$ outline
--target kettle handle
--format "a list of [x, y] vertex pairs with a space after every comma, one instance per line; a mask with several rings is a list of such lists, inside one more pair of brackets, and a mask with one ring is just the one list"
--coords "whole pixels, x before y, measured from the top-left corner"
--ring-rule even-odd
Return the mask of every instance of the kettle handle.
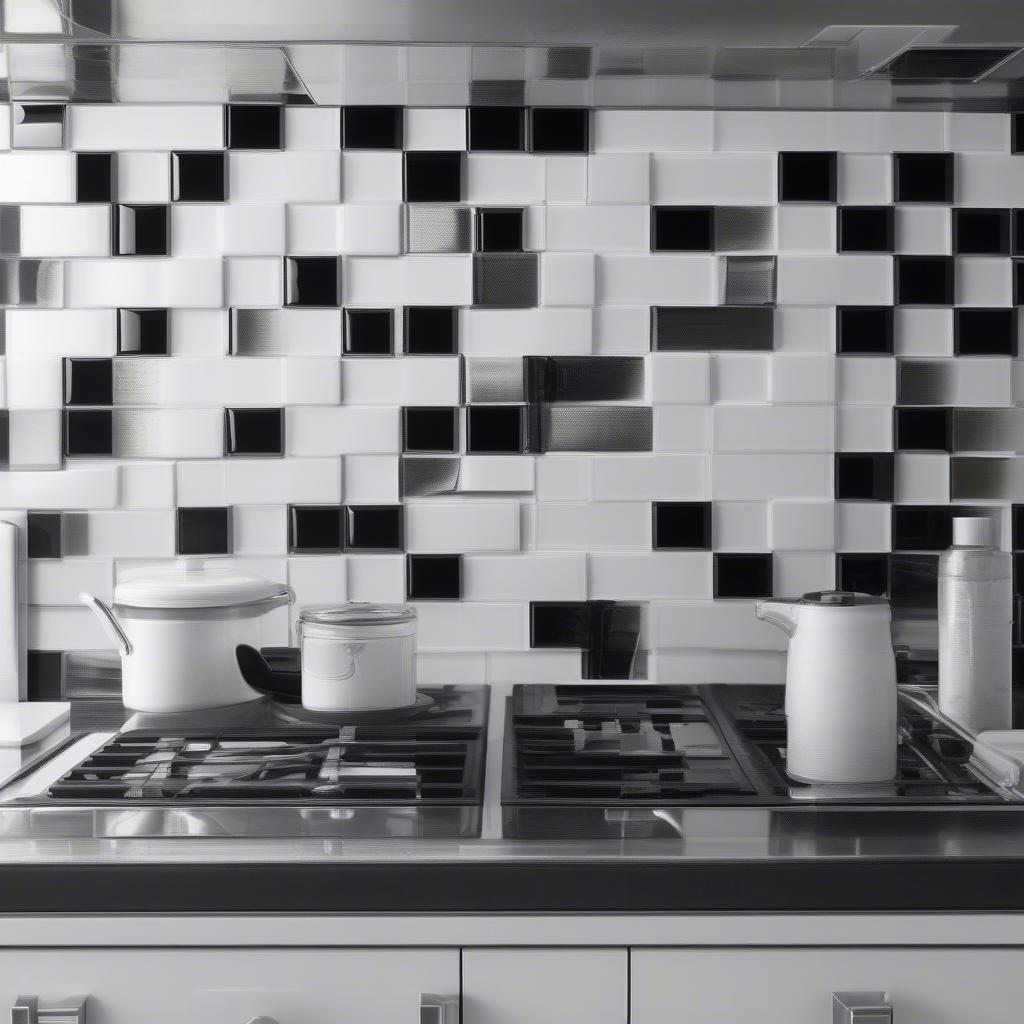
[[764, 600], [756, 603], [755, 612], [757, 618], [781, 629], [789, 638], [796, 633], [798, 617], [798, 602], [790, 601]]
[[131, 642], [120, 625], [109, 606], [96, 597], [83, 592], [78, 596], [82, 603], [91, 608], [97, 616], [102, 627], [119, 651], [122, 657], [130, 656], [133, 648]]

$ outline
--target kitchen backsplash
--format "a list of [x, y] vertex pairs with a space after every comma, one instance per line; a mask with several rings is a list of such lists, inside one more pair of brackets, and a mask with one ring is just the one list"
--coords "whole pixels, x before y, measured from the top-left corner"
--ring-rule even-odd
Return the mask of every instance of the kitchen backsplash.
[[[0, 474], [0, 507], [29, 510], [30, 643], [36, 695], [52, 694], [63, 661], [71, 690], [109, 644], [78, 592], [108, 598], [124, 569], [177, 556], [223, 558], [293, 586], [300, 606], [346, 600], [413, 601], [419, 610], [420, 678], [433, 682], [645, 677], [661, 681], [781, 681], [785, 637], [753, 616], [754, 599], [838, 587], [888, 594], [907, 623], [934, 617], [936, 552], [948, 544], [954, 505], [996, 510], [1005, 547], [1024, 548], [1024, 377], [1018, 357], [1018, 306], [1024, 291], [1024, 156], [1018, 156], [1012, 115], [994, 113], [347, 107], [300, 105], [14, 105], [0, 108], [0, 228], [6, 471]], [[271, 617], [267, 644], [289, 643], [289, 618]]]

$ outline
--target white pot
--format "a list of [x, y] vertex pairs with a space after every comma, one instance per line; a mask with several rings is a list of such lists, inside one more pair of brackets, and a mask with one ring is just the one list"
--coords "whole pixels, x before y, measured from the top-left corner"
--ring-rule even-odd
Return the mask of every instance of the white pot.
[[244, 681], [235, 654], [239, 645], [263, 646], [266, 613], [293, 600], [289, 587], [222, 568], [198, 568], [188, 564], [127, 572], [115, 588], [112, 609], [92, 595], [82, 594], [80, 599], [94, 610], [121, 654], [123, 704], [133, 710], [158, 713], [182, 712], [231, 705], [258, 699], [261, 695]]

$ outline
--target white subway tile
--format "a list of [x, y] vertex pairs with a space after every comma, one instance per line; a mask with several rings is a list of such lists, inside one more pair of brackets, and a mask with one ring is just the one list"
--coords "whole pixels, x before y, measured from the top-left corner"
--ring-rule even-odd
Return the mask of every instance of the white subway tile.
[[338, 504], [341, 499], [341, 460], [336, 458], [288, 458], [280, 459], [239, 458], [225, 460], [225, 488], [224, 501], [228, 504], [270, 504], [287, 503], [310, 504]]
[[0, 153], [0, 178], [3, 201], [7, 203], [73, 203], [76, 199], [76, 175], [74, 154], [53, 152], [49, 153], [26, 152], [22, 153]]
[[829, 307], [787, 307], [776, 309], [774, 329], [775, 352], [814, 352], [823, 353], [835, 351], [835, 310]]
[[665, 649], [698, 647], [722, 650], [785, 651], [788, 639], [779, 630], [769, 624], [757, 619], [753, 601], [725, 601], [693, 601], [682, 603], [651, 601], [649, 612], [650, 643], [652, 648]]
[[543, 306], [593, 306], [595, 297], [595, 256], [591, 253], [552, 253], [542, 253], [540, 261], [540, 299]]
[[799, 597], [806, 593], [831, 590], [835, 589], [835, 556], [830, 552], [791, 552], [783, 551], [774, 553], [773, 564], [773, 591], [778, 594]]
[[804, 550], [831, 551], [835, 544], [835, 507], [833, 502], [797, 501], [777, 501], [772, 503], [770, 545], [775, 550]]
[[111, 646], [110, 641], [92, 610], [84, 607], [30, 607], [28, 611], [28, 645], [30, 649], [43, 651], [84, 650], [108, 650]]
[[338, 202], [341, 197], [341, 156], [339, 152], [306, 150], [302, 151], [232, 151], [228, 153], [229, 181], [230, 194], [233, 202], [273, 201], [286, 202]]
[[[222, 239], [223, 251], [226, 255], [280, 255], [286, 251], [285, 238], [285, 205], [269, 203], [232, 203], [222, 207], [223, 213]], [[289, 246], [287, 251], [292, 254], [300, 254], [301, 250]], [[339, 251], [335, 247], [332, 252]]]
[[867, 357], [845, 356], [837, 360], [837, 398], [839, 403], [858, 405], [894, 405], [896, 400], [896, 359], [885, 357]]
[[459, 475], [459, 491], [465, 493], [533, 493], [535, 483], [534, 458], [530, 456], [464, 456], [461, 460]]
[[[486, 655], [486, 679], [491, 685], [500, 684], [577, 681], [581, 679], [582, 659], [580, 651], [566, 650], [538, 650], [519, 652], [501, 652]], [[445, 682], [450, 682], [446, 677], [442, 677]]]
[[650, 159], [647, 153], [632, 154], [609, 154], [593, 155], [588, 158], [588, 174], [587, 201], [592, 204], [613, 203], [648, 203], [650, 191]]
[[666, 156], [657, 153], [652, 157], [651, 178], [651, 201], [658, 204], [671, 203], [723, 205], [732, 204], [773, 204], [777, 201], [776, 182], [776, 156], [772, 154], [737, 155], [720, 153], [703, 156]]
[[466, 149], [467, 139], [466, 112], [464, 108], [418, 108], [410, 107], [405, 110], [405, 129], [404, 148], [408, 151], [450, 151]]
[[348, 357], [341, 361], [342, 394], [346, 404], [371, 405], [459, 405], [461, 397], [461, 367], [458, 357], [450, 356], [387, 360], [371, 357]]
[[713, 455], [712, 470], [712, 495], [716, 500], [792, 498], [824, 499], [832, 497], [832, 458], [824, 454], [802, 453], [772, 453], [746, 454], [721, 453]]
[[711, 392], [715, 403], [761, 403], [768, 400], [768, 360], [764, 355], [736, 354], [715, 354], [712, 359]]
[[720, 110], [716, 112], [716, 148], [720, 150], [746, 152], [767, 150], [773, 154], [781, 150], [835, 150], [864, 151], [872, 148], [875, 126], [873, 113], [860, 111], [808, 110]]
[[808, 404], [832, 402], [835, 394], [836, 361], [832, 356], [791, 354], [775, 354], [770, 361], [769, 394], [771, 401], [777, 403]]
[[873, 115], [875, 123], [875, 149], [884, 153], [918, 151], [941, 151], [945, 144], [945, 115], [938, 111], [881, 111]]
[[685, 455], [646, 455], [594, 456], [592, 474], [593, 496], [597, 501], [662, 499], [700, 501], [709, 497], [709, 469], [707, 457], [699, 454]]
[[150, 511], [133, 510], [132, 511], [91, 511], [65, 516], [65, 535], [70, 553], [102, 558], [156, 558], [173, 557], [175, 550], [175, 515], [172, 510]]
[[649, 358], [649, 373], [653, 403], [707, 405], [711, 400], [711, 357], [705, 353], [654, 353]]
[[21, 208], [20, 241], [20, 255], [24, 257], [38, 257], [105, 256], [110, 254], [110, 207], [105, 205], [83, 205], [69, 206], [26, 205]]
[[297, 607], [314, 605], [343, 603], [348, 599], [347, 576], [347, 559], [338, 555], [316, 556], [290, 556], [287, 563], [288, 583], [295, 592]]
[[644, 252], [649, 250], [649, 225], [650, 215], [648, 206], [633, 205], [583, 206], [579, 205], [549, 205], [546, 209], [545, 236], [546, 246], [549, 251]]
[[584, 203], [587, 198], [587, 158], [583, 156], [553, 156], [545, 159], [545, 198], [548, 203]]
[[542, 501], [536, 507], [536, 548], [543, 550], [557, 549], [590, 551], [594, 550], [630, 548], [650, 549], [652, 528], [650, 504], [645, 502], [613, 502], [599, 503]]
[[229, 323], [227, 309], [190, 309], [180, 308], [169, 311], [169, 341], [170, 353], [175, 356], [198, 356], [211, 357], [225, 355], [228, 350]]
[[712, 508], [712, 528], [713, 546], [716, 551], [763, 551], [768, 549], [769, 543], [768, 537], [769, 505], [762, 501], [715, 501]]
[[848, 254], [808, 256], [794, 256], [783, 254], [777, 258], [777, 300], [780, 305], [890, 305], [893, 300], [893, 279], [892, 258], [886, 255], [852, 255]]
[[354, 256], [343, 259], [342, 266], [344, 301], [349, 305], [379, 306], [404, 303], [408, 300], [405, 291], [405, 260], [394, 257], [364, 257]]
[[170, 209], [170, 254], [175, 257], [184, 256], [220, 256], [224, 250], [223, 215], [224, 208], [206, 203], [174, 203]]
[[113, 508], [117, 506], [119, 497], [118, 475], [116, 466], [97, 468], [74, 468], [61, 471], [41, 472], [20, 472], [10, 471], [0, 474], [0, 501], [5, 507], [53, 509], [90, 509]]
[[463, 684], [474, 685], [487, 678], [487, 666], [490, 658], [509, 655], [491, 655], [480, 652], [469, 653], [453, 652], [417, 652], [417, 683], [421, 686], [439, 686]]
[[889, 153], [865, 154], [839, 153], [837, 164], [837, 194], [839, 205], [883, 205], [892, 202], [892, 161]]
[[445, 602], [428, 603], [422, 602], [415, 605], [418, 615], [418, 649], [422, 651], [444, 650], [461, 651], [500, 651], [525, 649], [528, 645], [528, 604]]
[[217, 461], [179, 461], [173, 464], [175, 472], [175, 493], [177, 503], [183, 506], [203, 507], [224, 505], [227, 500], [227, 463], [221, 459]]
[[114, 441], [116, 454], [124, 458], [160, 459], [167, 458], [218, 458], [224, 455], [224, 416], [222, 408], [152, 408], [114, 409]]
[[253, 307], [263, 306], [276, 307], [281, 305], [283, 298], [283, 269], [281, 259], [273, 257], [232, 257], [224, 260], [225, 288], [225, 297], [227, 304], [232, 306]]
[[7, 406], [11, 409], [43, 409], [60, 407], [63, 403], [63, 376], [61, 359], [57, 358], [10, 357], [6, 359], [6, 376]]
[[546, 187], [546, 163], [544, 157], [530, 154], [493, 154], [471, 153], [466, 156], [465, 174], [466, 184], [466, 202], [473, 204], [507, 204], [524, 205], [544, 202]]
[[87, 259], [65, 263], [65, 285], [66, 305], [70, 307], [164, 307], [182, 305], [197, 307], [222, 307], [224, 298], [221, 260], [179, 258], [174, 260], [148, 259]]
[[134, 462], [122, 464], [119, 468], [120, 478], [120, 506], [127, 509], [156, 509], [173, 507], [175, 503], [175, 464], [168, 462]]
[[171, 198], [170, 185], [170, 160], [167, 152], [121, 152], [116, 154], [116, 197], [120, 203], [169, 203]]
[[55, 470], [61, 468], [63, 459], [62, 438], [62, 414], [60, 409], [16, 409], [11, 411], [9, 418], [8, 461], [10, 470]]
[[33, 559], [28, 562], [28, 601], [31, 605], [72, 606], [79, 604], [79, 594], [85, 592], [105, 601], [111, 601], [114, 581], [113, 563], [108, 560], [70, 558], [58, 560]]
[[624, 110], [607, 109], [595, 111], [593, 124], [595, 152], [623, 151], [643, 153], [652, 152], [707, 152], [714, 148], [714, 115], [712, 111], [694, 110]]
[[1010, 154], [998, 155], [959, 153], [955, 159], [954, 198], [957, 205], [985, 207], [1014, 207], [1024, 205], [1024, 177], [1020, 174], [1019, 157]]
[[597, 259], [597, 293], [599, 303], [614, 305], [643, 304], [656, 305], [706, 305], [713, 302], [713, 285], [716, 267], [714, 258], [709, 256], [668, 255], [659, 253], [642, 256], [628, 255], [599, 255]]
[[71, 105], [67, 108], [69, 148], [75, 150], [114, 151], [124, 149], [147, 150], [218, 150], [224, 148], [224, 109], [220, 104], [200, 105], [183, 105], [85, 104]]
[[404, 287], [405, 301], [410, 304], [470, 305], [473, 300], [472, 273], [472, 258], [467, 255], [418, 255], [405, 258], [405, 283]]
[[635, 306], [609, 307], [594, 308], [593, 315], [593, 345], [595, 354], [637, 354], [650, 352], [650, 306]]
[[519, 503], [509, 502], [467, 500], [453, 501], [431, 499], [424, 501], [406, 501], [405, 506], [405, 529], [406, 549], [411, 552], [450, 553], [481, 551], [519, 551]]
[[394, 504], [400, 500], [399, 479], [399, 457], [391, 455], [345, 455], [344, 460], [344, 492], [346, 501], [352, 504]]
[[508, 556], [468, 555], [464, 557], [462, 565], [463, 599], [467, 601], [521, 601], [544, 600], [568, 601], [585, 600], [587, 596], [587, 556], [580, 553], [569, 555], [553, 555], [533, 554]]
[[359, 556], [347, 556], [347, 572], [348, 600], [393, 603], [405, 602], [406, 590], [405, 556], [401, 555], [381, 555]]
[[889, 505], [881, 502], [856, 502], [840, 501], [835, 504], [836, 512], [837, 550], [853, 552], [888, 552], [891, 548], [891, 511]]
[[285, 505], [237, 505], [232, 510], [232, 549], [235, 554], [241, 555], [286, 554], [288, 532], [287, 509]]
[[346, 202], [401, 202], [403, 198], [403, 176], [402, 153], [345, 151], [342, 156], [343, 176], [343, 197]]
[[706, 406], [684, 405], [658, 405], [653, 407], [653, 435], [654, 451], [658, 453], [675, 452], [710, 452], [712, 441], [712, 410]]
[[886, 405], [841, 405], [836, 408], [837, 451], [893, 451], [893, 421], [891, 409]]
[[895, 502], [902, 503], [948, 504], [950, 497], [950, 456], [944, 453], [897, 453], [895, 457]]
[[895, 240], [897, 252], [913, 254], [949, 254], [952, 250], [951, 208], [947, 206], [903, 205], [895, 207]]
[[402, 213], [404, 207], [400, 204], [349, 204], [342, 206], [342, 252], [351, 254], [387, 256], [400, 254], [403, 250]]
[[535, 462], [536, 484], [536, 496], [539, 501], [583, 501], [591, 497], [592, 458], [587, 457], [554, 453], [537, 456]]
[[341, 402], [341, 376], [338, 358], [288, 358], [283, 361], [282, 391], [281, 400], [284, 405], [335, 405]]
[[832, 406], [783, 406], [719, 405], [714, 408], [714, 444], [717, 451], [832, 451], [834, 447], [834, 414]]
[[894, 311], [894, 348], [897, 356], [943, 357], [953, 355], [953, 310], [948, 308], [896, 307]]
[[781, 204], [777, 211], [778, 248], [781, 252], [794, 253], [810, 252], [835, 254], [836, 250], [836, 209], [830, 205], [819, 205]]
[[312, 456], [351, 454], [380, 454], [397, 453], [401, 447], [399, 416], [399, 408], [368, 406], [352, 407], [295, 406], [286, 408], [286, 443], [289, 454]]
[[116, 347], [116, 329], [115, 311], [111, 309], [83, 310], [14, 309], [6, 310], [6, 352], [8, 357], [49, 356], [106, 357], [114, 355]]
[[460, 311], [460, 351], [467, 356], [572, 355], [590, 355], [592, 348], [592, 317], [589, 310], [573, 308], [562, 309], [552, 308], [505, 310], [479, 309], [466, 308]]
[[978, 306], [1011, 306], [1013, 302], [1012, 263], [1009, 259], [985, 257], [957, 257], [956, 262], [955, 285], [955, 300], [957, 305]]
[[712, 594], [712, 555], [705, 552], [658, 552], [637, 554], [592, 554], [588, 556], [589, 590], [591, 599], [636, 600], [696, 598], [709, 598]]
[[961, 112], [951, 111], [946, 114], [946, 149], [956, 152], [989, 152], [1008, 153], [1010, 148], [1010, 125], [1011, 115], [1004, 113], [987, 113], [979, 111]]
[[284, 143], [287, 149], [319, 149], [337, 151], [340, 141], [340, 111], [338, 107], [322, 106], [301, 106], [289, 105], [284, 107]]

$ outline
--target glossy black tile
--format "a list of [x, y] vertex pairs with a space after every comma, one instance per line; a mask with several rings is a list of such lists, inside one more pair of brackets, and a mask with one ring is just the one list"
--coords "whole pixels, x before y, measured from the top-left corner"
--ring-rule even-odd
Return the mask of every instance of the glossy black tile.
[[592, 624], [590, 647], [583, 649], [581, 668], [583, 679], [619, 679], [646, 678], [648, 673], [646, 667], [647, 652], [640, 650], [639, 645], [646, 606], [640, 603], [606, 601], [590, 601]]
[[874, 252], [891, 253], [894, 248], [895, 224], [894, 208], [890, 206], [851, 206], [837, 208], [837, 252]]
[[404, 548], [404, 526], [403, 505], [383, 506], [359, 505], [345, 507], [345, 546], [347, 550], [380, 550], [399, 551]]
[[176, 152], [171, 154], [172, 182], [172, 200], [177, 201], [202, 202], [224, 202], [227, 198], [227, 178], [225, 153], [219, 152]]
[[285, 306], [336, 307], [341, 304], [341, 257], [286, 257], [284, 261], [285, 287]]
[[771, 553], [737, 554], [715, 553], [713, 557], [714, 575], [714, 598], [756, 598], [771, 597], [773, 593], [773, 557]]
[[65, 358], [63, 362], [64, 382], [64, 404], [79, 406], [110, 406], [113, 401], [113, 364], [111, 359], [95, 358]]
[[897, 203], [927, 203], [950, 204], [954, 199], [954, 153], [894, 153], [892, 157], [893, 165], [893, 194]]
[[167, 355], [169, 351], [168, 309], [140, 309], [120, 308], [117, 312], [117, 341], [118, 353], [124, 355]]
[[894, 408], [894, 449], [902, 451], [927, 451], [948, 452], [952, 451], [952, 409], [946, 408], [928, 407], [930, 408]]
[[893, 505], [891, 512], [891, 543], [894, 551], [934, 551], [947, 549], [952, 542], [952, 515], [954, 510], [951, 506]]
[[836, 579], [838, 589], [877, 596], [883, 596], [888, 590], [888, 568], [889, 556], [885, 553], [838, 553], [836, 557]]
[[403, 328], [404, 352], [409, 355], [454, 354], [458, 352], [458, 311], [456, 307], [442, 306], [405, 306], [403, 313]]
[[778, 166], [778, 197], [780, 201], [824, 202], [835, 203], [837, 194], [837, 156], [835, 152], [780, 152]]
[[523, 252], [523, 225], [524, 221], [522, 208], [482, 208], [476, 210], [476, 250], [482, 252]]
[[205, 554], [218, 555], [226, 555], [231, 553], [231, 509], [224, 507], [179, 507], [177, 511], [176, 524], [176, 554], [180, 556]]
[[343, 546], [343, 529], [344, 511], [341, 506], [323, 505], [289, 505], [289, 525], [288, 548], [290, 553], [339, 553]]
[[111, 409], [66, 409], [64, 413], [64, 453], [69, 457], [110, 456], [113, 452], [113, 413]]
[[459, 447], [458, 414], [459, 409], [452, 407], [407, 407], [402, 410], [403, 438], [403, 452], [430, 452], [449, 453], [457, 451]]
[[879, 307], [865, 306], [839, 306], [836, 311], [836, 349], [839, 354], [867, 354], [892, 355], [894, 351], [894, 315], [892, 306]]
[[651, 351], [771, 351], [774, 347], [775, 310], [770, 307], [727, 306], [694, 307], [680, 306], [651, 306]]
[[442, 152], [405, 152], [404, 157], [404, 197], [406, 202], [460, 203], [463, 195], [464, 153], [455, 151]]
[[277, 104], [233, 104], [226, 107], [226, 128], [227, 148], [232, 149], [281, 149], [283, 145], [283, 132], [282, 127], [283, 107]]
[[169, 207], [165, 205], [129, 205], [121, 204], [114, 207], [113, 230], [113, 254], [117, 256], [166, 256], [169, 251]]
[[30, 559], [58, 559], [62, 558], [63, 538], [63, 518], [61, 512], [38, 512], [28, 511], [27, 516], [27, 554]]
[[595, 640], [593, 606], [595, 602], [579, 601], [563, 602], [531, 601], [530, 606], [530, 647], [535, 648], [589, 648]]
[[865, 453], [841, 452], [835, 454], [835, 496], [837, 500], [892, 501], [894, 496], [894, 455], [890, 452], [871, 452]]
[[468, 145], [470, 150], [481, 151], [523, 151], [526, 147], [526, 108], [509, 106], [469, 106], [468, 111]]
[[407, 583], [407, 600], [458, 600], [462, 594], [462, 556], [458, 554], [409, 554], [406, 558]]
[[712, 545], [712, 506], [710, 502], [676, 502], [662, 501], [652, 503], [652, 546], [656, 549], [692, 549], [709, 550]]
[[232, 409], [225, 409], [226, 437], [226, 454], [233, 456], [280, 456], [284, 454], [284, 414], [281, 408], [250, 408]]
[[643, 400], [645, 389], [645, 363], [641, 357], [591, 356], [555, 356], [551, 357], [527, 356], [525, 364], [526, 395], [529, 402], [593, 402]]
[[530, 150], [535, 153], [588, 153], [590, 148], [590, 111], [585, 108], [571, 108], [537, 107], [530, 110]]
[[341, 148], [379, 150], [402, 149], [404, 136], [404, 112], [401, 106], [348, 106], [341, 109]]
[[1012, 549], [1015, 551], [1024, 551], [1024, 505], [1016, 504], [1012, 506], [1012, 518], [1011, 537]]
[[934, 618], [937, 607], [937, 554], [910, 554], [893, 552], [889, 559], [889, 580], [888, 595], [895, 620], [903, 619]]
[[1012, 270], [1013, 302], [1015, 306], [1019, 306], [1024, 305], [1024, 259], [1012, 261]]
[[525, 407], [518, 405], [476, 405], [467, 408], [467, 453], [519, 453], [525, 450]]
[[537, 253], [476, 253], [473, 257], [473, 303], [475, 307], [516, 309], [538, 306], [539, 288], [539, 261]]
[[389, 309], [349, 309], [344, 311], [344, 350], [346, 354], [357, 355], [392, 355], [394, 351], [393, 328], [393, 311]]
[[63, 651], [37, 651], [29, 650], [27, 661], [27, 701], [34, 702], [63, 701], [64, 697], [63, 688]]
[[1024, 209], [1016, 209], [1011, 212], [1011, 253], [1015, 256], [1024, 256]]
[[713, 207], [684, 207], [652, 206], [651, 211], [651, 251], [712, 251], [714, 247], [714, 226], [715, 212]]
[[895, 256], [894, 263], [896, 303], [902, 305], [952, 305], [955, 297], [955, 266], [953, 258], [948, 256]]
[[1010, 255], [1011, 233], [1010, 211], [1006, 209], [990, 209], [958, 208], [953, 210], [953, 226], [952, 241], [954, 254], [965, 255]]
[[81, 203], [111, 203], [115, 195], [116, 173], [116, 156], [112, 153], [76, 153], [76, 202]]
[[1018, 311], [1014, 308], [1000, 308], [990, 309], [959, 307], [954, 310], [954, 354], [963, 356], [986, 355], [1016, 357], [1018, 348]]

